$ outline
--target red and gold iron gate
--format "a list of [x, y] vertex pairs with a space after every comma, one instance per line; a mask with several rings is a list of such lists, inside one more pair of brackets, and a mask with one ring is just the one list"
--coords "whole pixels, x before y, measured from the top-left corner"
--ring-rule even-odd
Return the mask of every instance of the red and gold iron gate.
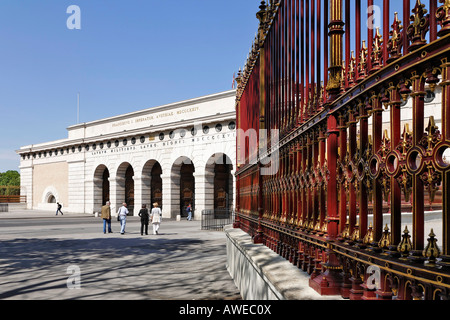
[[[450, 0], [413, 1], [365, 0], [275, 0], [268, 3], [262, 1], [257, 15], [260, 25], [246, 65], [239, 73], [236, 104], [238, 128], [237, 137], [237, 179], [236, 226], [249, 233], [256, 243], [263, 243], [311, 275], [310, 285], [321, 294], [338, 294], [350, 299], [448, 299], [450, 295], [450, 225], [449, 218], [450, 180], [450, 162], [447, 154], [450, 149]], [[431, 230], [424, 230], [427, 211], [438, 211], [442, 229], [439, 239]], [[412, 220], [409, 226], [403, 221], [407, 211], [412, 212]], [[429, 107], [426, 102], [430, 95], [441, 98]], [[274, 139], [270, 132], [279, 132], [279, 139]], [[373, 285], [374, 273], [379, 280]]]

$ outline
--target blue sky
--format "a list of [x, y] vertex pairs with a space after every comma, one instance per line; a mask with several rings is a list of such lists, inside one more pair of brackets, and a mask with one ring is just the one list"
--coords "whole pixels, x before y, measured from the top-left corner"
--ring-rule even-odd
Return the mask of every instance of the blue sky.
[[[256, 14], [260, 1], [256, 0], [74, 0], [0, 0], [0, 112], [2, 119], [0, 146], [0, 172], [8, 170], [18, 170], [19, 158], [14, 152], [22, 146], [67, 138], [67, 127], [77, 123], [77, 93], [80, 92], [80, 122], [90, 121], [231, 89], [233, 75], [244, 64], [258, 25]], [[81, 11], [81, 30], [68, 30], [66, 22], [71, 15], [65, 12], [70, 5], [78, 5]]]
[[[261, 0], [12, 0], [0, 0], [0, 113], [1, 117], [0, 162], [0, 172], [8, 170], [18, 170], [19, 158], [14, 151], [22, 146], [67, 138], [66, 128], [77, 123], [77, 93], [80, 92], [80, 122], [85, 122], [224, 91], [231, 89], [233, 73], [243, 66], [258, 27], [256, 15]], [[81, 10], [81, 30], [68, 30], [66, 22], [71, 15], [65, 12], [70, 5], [77, 5]], [[396, 11], [401, 11], [401, 1], [391, 1], [390, 18], [391, 24]], [[375, 5], [381, 10], [383, 0], [374, 0]], [[366, 8], [367, 0], [362, 0], [362, 8]], [[429, 0], [422, 0], [424, 4], [429, 8]], [[410, 0], [412, 8], [416, 0]]]

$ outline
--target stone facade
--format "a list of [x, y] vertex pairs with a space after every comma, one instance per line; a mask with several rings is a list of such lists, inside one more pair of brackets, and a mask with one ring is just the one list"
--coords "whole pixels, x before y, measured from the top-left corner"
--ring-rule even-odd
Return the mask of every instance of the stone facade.
[[159, 199], [165, 219], [184, 215], [184, 205], [191, 200], [195, 209], [194, 218], [199, 219], [203, 209], [232, 209], [234, 202], [234, 177], [236, 158], [235, 90], [229, 91], [144, 110], [69, 127], [67, 139], [22, 147], [17, 152], [21, 157], [21, 194], [27, 196], [27, 205], [29, 209], [57, 210], [55, 202], [63, 203], [63, 212], [86, 213], [98, 212], [105, 201], [110, 200], [115, 213], [123, 201], [128, 201], [135, 216], [143, 204], [150, 206], [153, 199]]

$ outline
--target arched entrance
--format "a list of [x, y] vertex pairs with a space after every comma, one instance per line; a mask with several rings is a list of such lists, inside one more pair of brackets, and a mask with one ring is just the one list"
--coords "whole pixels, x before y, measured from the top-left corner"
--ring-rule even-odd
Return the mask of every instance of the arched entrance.
[[152, 168], [151, 175], [151, 204], [155, 203], [156, 202], [158, 203], [160, 208], [162, 209], [163, 205], [162, 200], [162, 177], [161, 179], [162, 170], [161, 165], [157, 161]]
[[119, 167], [116, 178], [117, 184], [117, 208], [121, 206], [124, 201], [126, 203], [129, 211], [129, 215], [133, 215], [134, 209], [134, 196], [135, 192], [134, 185], [134, 170], [130, 163], [122, 163]]
[[194, 176], [195, 168], [191, 160], [186, 157], [179, 157], [174, 163], [172, 167], [171, 174], [171, 214], [172, 218], [176, 218], [178, 216], [183, 217], [187, 217], [186, 209], [190, 202], [194, 210], [195, 206], [195, 180]]
[[180, 171], [180, 207], [181, 217], [187, 217], [186, 209], [190, 203], [193, 211], [195, 207], [195, 181], [194, 174], [195, 170], [194, 166], [191, 162], [190, 164], [182, 164]]
[[47, 203], [56, 203], [56, 199], [54, 195], [51, 194], [48, 198]]
[[129, 165], [126, 171], [125, 176], [125, 201], [127, 205], [131, 215], [134, 209], [134, 181], [133, 179], [134, 175], [134, 171], [131, 165]]
[[102, 176], [102, 204], [105, 205], [108, 200], [109, 202], [110, 198], [110, 187], [109, 178], [110, 176], [109, 171], [106, 167], [105, 169]]
[[110, 176], [110, 173], [108, 169], [105, 165], [99, 165], [96, 169], [94, 175], [94, 212], [100, 212], [102, 206], [106, 204], [106, 202], [110, 200], [110, 184], [109, 180]]
[[214, 206], [214, 211], [217, 213], [228, 213], [233, 207], [233, 177], [231, 173], [233, 168], [231, 160], [228, 156], [222, 153], [217, 153], [212, 156], [207, 162], [206, 168], [206, 172], [214, 175], [213, 186], [214, 184], [214, 192], [212, 193]]
[[148, 208], [152, 208], [152, 204], [156, 202], [158, 203], [161, 210], [163, 205], [162, 197], [163, 193], [162, 192], [163, 189], [162, 184], [162, 177], [161, 179], [162, 170], [161, 166], [159, 162], [155, 160], [149, 160], [144, 166], [142, 174], [142, 204], [147, 204]]

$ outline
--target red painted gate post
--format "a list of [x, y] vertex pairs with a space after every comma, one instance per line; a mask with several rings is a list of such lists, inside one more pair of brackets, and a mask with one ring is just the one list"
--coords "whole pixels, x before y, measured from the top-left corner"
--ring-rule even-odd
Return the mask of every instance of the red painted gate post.
[[332, 244], [336, 239], [338, 235], [339, 220], [336, 202], [337, 204], [337, 183], [336, 174], [338, 150], [338, 135], [337, 122], [334, 115], [330, 115], [328, 121], [327, 158], [330, 175], [328, 182], [327, 199], [328, 221], [328, 232], [327, 236], [328, 244], [326, 252], [327, 256], [327, 262], [323, 264], [324, 271], [319, 275], [313, 279], [310, 279], [309, 283], [312, 288], [322, 295], [339, 295], [341, 290], [342, 283], [341, 266], [338, 260], [336, 253], [333, 251]]

